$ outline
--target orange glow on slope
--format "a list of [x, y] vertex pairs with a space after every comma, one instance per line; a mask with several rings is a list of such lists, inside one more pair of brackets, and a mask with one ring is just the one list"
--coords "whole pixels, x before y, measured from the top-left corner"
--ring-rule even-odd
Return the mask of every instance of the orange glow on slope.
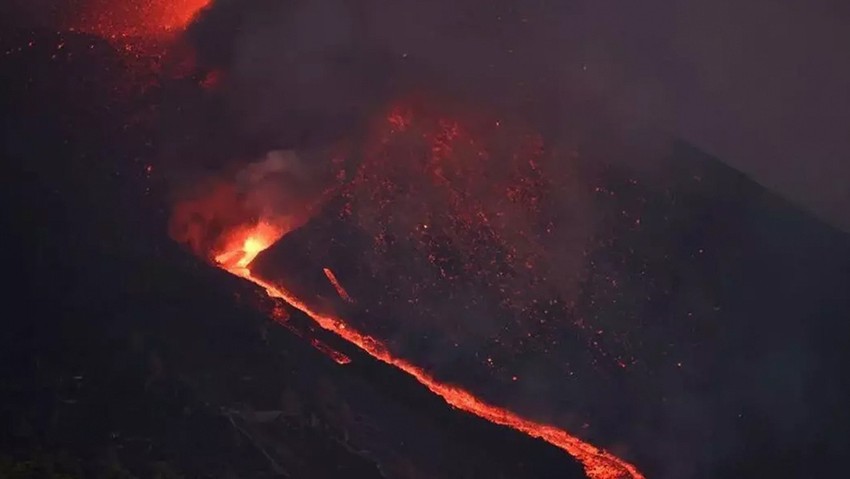
[[[224, 251], [216, 257], [220, 267], [263, 288], [270, 297], [280, 299], [311, 317], [319, 326], [336, 334], [354, 344], [373, 357], [387, 364], [397, 367], [412, 376], [432, 392], [442, 398], [450, 405], [499, 425], [506, 426], [547, 442], [567, 452], [582, 463], [589, 478], [594, 479], [646, 479], [635, 467], [604, 450], [596, 447], [556, 427], [526, 419], [512, 412], [487, 403], [462, 388], [440, 382], [421, 368], [402, 359], [393, 357], [387, 348], [377, 339], [354, 330], [341, 319], [317, 311], [285, 289], [253, 276], [248, 266], [257, 255], [286, 233], [280, 229], [277, 236], [269, 235], [273, 230], [257, 227], [255, 231], [246, 232], [239, 241], [228, 243], [236, 249]], [[223, 262], [217, 258], [225, 258]]]
[[339, 296], [344, 300], [349, 303], [353, 303], [354, 301], [352, 297], [348, 293], [339, 281], [333, 271], [328, 268], [323, 268], [323, 272], [331, 284], [336, 290]]

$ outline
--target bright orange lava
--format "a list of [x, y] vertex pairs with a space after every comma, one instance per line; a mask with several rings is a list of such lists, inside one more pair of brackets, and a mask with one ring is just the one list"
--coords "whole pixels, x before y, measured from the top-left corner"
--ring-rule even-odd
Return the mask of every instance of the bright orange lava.
[[214, 256], [214, 260], [223, 268], [237, 275], [248, 278], [250, 274], [247, 268], [257, 255], [270, 246], [286, 232], [282, 227], [266, 222], [261, 222], [253, 226], [240, 228], [230, 234], [227, 239], [222, 251]]
[[307, 304], [285, 289], [253, 276], [248, 266], [259, 253], [280, 238], [285, 232], [261, 225], [243, 236], [237, 236], [228, 250], [216, 256], [219, 266], [235, 275], [246, 279], [264, 288], [268, 295], [282, 300], [306, 314], [324, 329], [334, 332], [380, 361], [396, 367], [411, 375], [432, 392], [441, 397], [450, 405], [499, 425], [507, 426], [535, 438], [539, 438], [567, 452], [582, 463], [589, 478], [594, 479], [645, 479], [643, 475], [631, 464], [556, 427], [526, 419], [508, 410], [486, 403], [469, 392], [457, 386], [441, 383], [424, 370], [402, 359], [393, 357], [387, 348], [377, 339], [352, 329], [342, 319], [315, 311]]

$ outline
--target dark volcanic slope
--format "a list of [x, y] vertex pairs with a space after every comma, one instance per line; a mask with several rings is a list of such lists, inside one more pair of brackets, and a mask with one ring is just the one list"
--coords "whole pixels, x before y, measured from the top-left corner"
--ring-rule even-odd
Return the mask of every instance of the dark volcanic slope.
[[3, 44], [2, 92], [4, 269], [7, 273], [0, 355], [0, 477], [373, 477], [582, 477], [580, 466], [554, 448], [452, 410], [403, 375], [351, 352], [354, 363], [343, 368], [258, 311], [268, 305], [253, 286], [191, 258], [164, 236], [164, 218], [152, 195], [142, 159], [150, 155], [152, 134], [129, 120], [148, 99], [123, 95], [114, 85], [126, 85], [128, 70], [108, 45], [84, 36], [21, 32]]
[[[430, 369], [445, 380], [459, 382], [493, 402], [582, 433], [600, 445], [620, 444], [649, 477], [827, 477], [843, 470], [850, 419], [843, 405], [850, 397], [847, 375], [850, 329], [850, 238], [808, 215], [730, 168], [684, 144], [673, 148], [664, 168], [644, 177], [617, 167], [598, 171], [588, 184], [599, 219], [577, 298], [558, 313], [558, 302], [550, 302], [547, 314], [529, 313], [519, 319], [531, 323], [568, 319], [555, 330], [530, 339], [499, 335], [512, 314], [494, 305], [480, 306], [493, 286], [476, 281], [434, 282], [433, 266], [405, 238], [397, 237], [390, 253], [372, 254], [373, 240], [334, 207], [262, 254], [254, 265], [255, 274], [282, 283], [319, 306], [341, 312], [359, 328], [384, 339], [396, 353]], [[462, 328], [477, 327], [492, 331], [492, 338], [454, 348], [445, 324], [457, 326], [460, 337], [479, 337]], [[321, 271], [330, 266], [359, 303], [352, 307], [339, 300]], [[586, 341], [575, 331], [589, 328], [595, 333]], [[524, 342], [538, 349], [518, 349]], [[375, 261], [391, 265], [376, 268]]]

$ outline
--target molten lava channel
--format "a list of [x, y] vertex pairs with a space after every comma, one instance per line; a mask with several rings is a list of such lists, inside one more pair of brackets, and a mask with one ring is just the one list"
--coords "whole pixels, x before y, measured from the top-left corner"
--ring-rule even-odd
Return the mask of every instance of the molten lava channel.
[[[253, 276], [248, 266], [257, 255], [283, 236], [284, 230], [262, 223], [233, 237], [223, 251], [215, 256], [218, 266], [235, 275], [246, 279], [263, 288], [270, 297], [280, 299], [309, 316], [321, 327], [335, 333], [380, 361], [398, 368], [412, 376], [432, 392], [442, 398], [450, 405], [496, 424], [506, 426], [536, 438], [541, 439], [565, 451], [581, 462], [589, 479], [644, 479], [643, 475], [633, 465], [554, 426], [526, 419], [510, 411], [487, 403], [466, 390], [454, 385], [442, 383], [421, 368], [402, 359], [393, 356], [380, 340], [356, 331], [339, 318], [313, 310], [308, 304], [285, 289]], [[339, 284], [332, 272], [328, 269], [325, 273], [332, 282]]]
[[353, 303], [354, 301], [345, 288], [341, 284], [332, 270], [328, 268], [323, 268], [323, 271], [328, 280], [335, 289], [340, 297], [345, 301], [349, 303]]

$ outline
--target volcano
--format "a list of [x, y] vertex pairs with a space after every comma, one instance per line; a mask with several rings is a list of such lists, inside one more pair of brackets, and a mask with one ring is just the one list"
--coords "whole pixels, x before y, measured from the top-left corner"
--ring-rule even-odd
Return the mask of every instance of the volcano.
[[[143, 122], [135, 123], [138, 105], [156, 104], [156, 89], [126, 100], [111, 87], [126, 84], [127, 58], [98, 37], [27, 31], [7, 40], [3, 92], [5, 155], [4, 221], [11, 244], [4, 249], [10, 288], [3, 347], [1, 475], [165, 477], [581, 477], [596, 471], [552, 445], [562, 432], [594, 446], [592, 452], [648, 477], [823, 477], [842, 473], [847, 445], [846, 317], [850, 317], [850, 239], [688, 144], [675, 144], [663, 160], [664, 171], [643, 177], [613, 166], [568, 171], [557, 180], [596, 212], [586, 248], [570, 258], [580, 275], [556, 275], [535, 247], [546, 242], [519, 232], [492, 219], [508, 206], [454, 197], [456, 181], [481, 175], [475, 147], [491, 140], [419, 112], [409, 125], [439, 134], [405, 149], [428, 161], [453, 147], [467, 155], [463, 171], [433, 169], [406, 189], [385, 182], [388, 164], [364, 162], [350, 190], [335, 191], [311, 219], [283, 234], [271, 224], [271, 242], [243, 234], [237, 256], [198, 258], [165, 236], [171, 205], [160, 200], [152, 149], [157, 134]], [[582, 224], [578, 212], [545, 209], [535, 162], [522, 161], [523, 171], [503, 179], [507, 197], [542, 229]], [[353, 329], [380, 339], [387, 352], [426, 373], [432, 384], [366, 350], [312, 320], [333, 314]], [[408, 209], [400, 218], [372, 212], [418, 204], [409, 200], [425, 190], [446, 215]], [[534, 159], [546, 149], [522, 131], [505, 151]], [[445, 401], [435, 383], [462, 386], [468, 407]], [[220, 265], [288, 293], [287, 305], [269, 297], [265, 288], [222, 270]], [[373, 162], [404, 137], [391, 136], [376, 146]], [[469, 413], [484, 403], [504, 413], [488, 417]], [[544, 436], [521, 424], [551, 427]]]
[[[662, 189], [613, 168], [594, 170], [584, 178], [601, 215], [577, 297], [567, 306], [560, 297], [546, 301], [549, 310], [521, 310], [519, 326], [512, 325], [517, 304], [511, 302], [490, 308], [477, 322], [495, 321], [503, 330], [471, 352], [457, 344], [482, 343], [463, 328], [469, 316], [479, 315], [487, 291], [495, 287], [485, 265], [463, 271], [480, 254], [491, 262], [517, 258], [516, 253], [492, 252], [493, 229], [476, 232], [475, 253], [453, 249], [463, 242], [435, 216], [411, 217], [409, 208], [403, 220], [416, 226], [406, 237], [396, 234], [388, 248], [384, 228], [378, 238], [365, 233], [350, 200], [358, 193], [346, 192], [314, 219], [267, 248], [237, 273], [310, 315], [322, 326], [384, 360], [405, 370], [446, 401], [462, 409], [438, 384], [471, 385], [472, 394], [528, 417], [547, 411], [539, 420], [582, 432], [584, 438], [624, 437], [649, 466], [647, 474], [668, 477], [736, 477], [756, 473], [777, 473], [767, 465], [755, 469], [726, 442], [715, 451], [697, 451], [715, 435], [767, 434], [785, 438], [770, 447], [790, 447], [801, 458], [793, 475], [832, 470], [827, 451], [800, 446], [810, 439], [835, 434], [803, 413], [814, 401], [825, 407], [844, 387], [814, 373], [825, 366], [811, 346], [836, 351], [839, 323], [829, 322], [849, 306], [842, 292], [850, 256], [846, 235], [810, 219], [778, 197], [690, 146], [679, 142], [671, 147]], [[558, 399], [585, 411], [578, 429], [572, 417], [558, 423]], [[526, 374], [577, 377], [573, 383], [528, 384]], [[651, 468], [661, 449], [689, 450], [687, 464], [670, 457]], [[668, 446], [653, 428], [678, 430], [677, 444]], [[447, 206], [442, 212], [453, 221], [462, 223], [469, 200], [458, 211]], [[446, 341], [446, 319], [456, 325], [454, 343]], [[533, 275], [524, 288], [540, 293], [540, 282]], [[817, 330], [828, 324], [837, 329], [823, 337]], [[516, 340], [515, 328], [524, 326], [527, 333]], [[689, 408], [694, 415], [682, 415], [681, 408]], [[815, 255], [816, 244], [827, 249]], [[777, 295], [789, 300], [776, 304]]]

